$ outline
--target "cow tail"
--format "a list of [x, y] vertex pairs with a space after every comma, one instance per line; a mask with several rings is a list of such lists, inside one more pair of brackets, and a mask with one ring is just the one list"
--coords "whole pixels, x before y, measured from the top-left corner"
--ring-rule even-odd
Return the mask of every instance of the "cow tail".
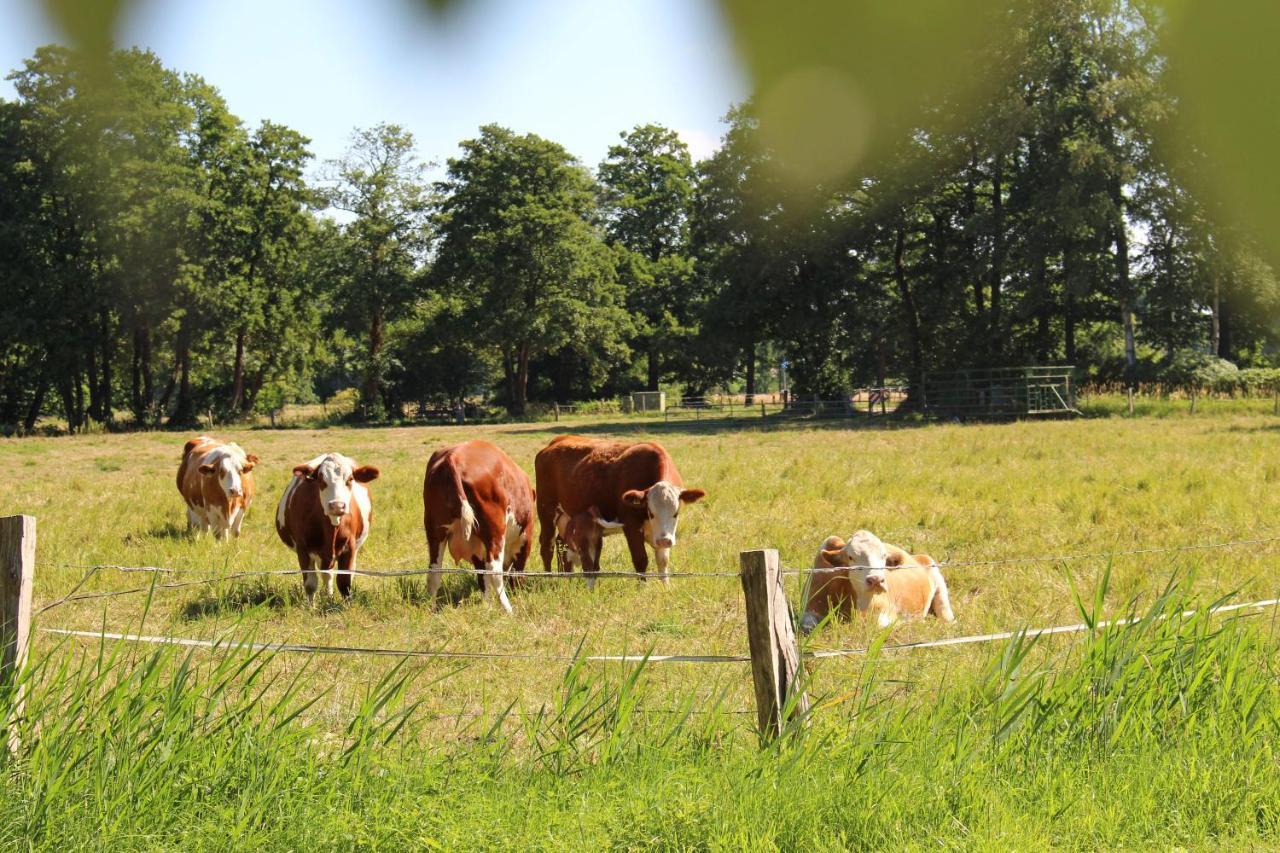
[[469, 543], [476, 526], [476, 517], [473, 508], [468, 499], [460, 476], [455, 468], [454, 474], [455, 480], [455, 486], [460, 504], [459, 518], [460, 517], [459, 533], [463, 543]]

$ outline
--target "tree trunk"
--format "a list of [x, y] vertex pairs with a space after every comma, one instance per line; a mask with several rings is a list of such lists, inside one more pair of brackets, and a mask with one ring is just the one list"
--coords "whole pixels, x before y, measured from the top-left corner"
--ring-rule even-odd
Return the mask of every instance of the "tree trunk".
[[1220, 272], [1215, 263], [1213, 275], [1213, 294], [1211, 316], [1211, 352], [1220, 356], [1222, 350], [1221, 343], [1221, 283]]
[[910, 285], [907, 279], [905, 264], [905, 229], [900, 225], [896, 231], [894, 255], [894, 279], [900, 294], [908, 332], [911, 372], [910, 385], [915, 387], [922, 383], [924, 370], [923, 347], [919, 317]]
[[1064, 302], [1064, 355], [1069, 364], [1075, 364], [1077, 355], [1076, 344], [1076, 310], [1074, 294], [1067, 292]]
[[990, 312], [988, 320], [989, 353], [993, 361], [999, 361], [1003, 348], [1003, 340], [1001, 332], [1001, 297], [1005, 243], [1003, 204], [1003, 177], [1004, 157], [1003, 153], [997, 153], [992, 178], [993, 247], [990, 275]]
[[96, 343], [86, 347], [85, 356], [87, 363], [86, 370], [89, 393], [88, 415], [90, 419], [100, 422], [104, 420], [102, 413], [100, 396], [101, 386], [99, 375], [98, 353]]
[[1218, 314], [1219, 334], [1218, 345], [1216, 353], [1220, 358], [1231, 360], [1233, 347], [1232, 343], [1231, 324], [1232, 315], [1228, 301], [1223, 300], [1220, 305]]
[[101, 420], [109, 425], [114, 419], [113, 378], [113, 366], [115, 350], [115, 331], [112, 325], [110, 311], [106, 308], [102, 308], [99, 313], [101, 340], [101, 388], [100, 392]]
[[527, 393], [531, 348], [528, 342], [522, 342], [519, 346], [517, 355], [514, 405], [512, 412], [514, 416], [522, 416], [526, 413]]
[[507, 405], [508, 413], [514, 416], [516, 414], [517, 384], [516, 358], [514, 353], [508, 348], [504, 347], [502, 356], [504, 377], [507, 390]]
[[246, 328], [242, 325], [236, 330], [235, 348], [233, 372], [233, 385], [230, 400], [229, 407], [232, 412], [238, 412], [243, 410], [245, 383], [245, 348], [247, 333]]
[[170, 426], [188, 426], [195, 423], [194, 404], [191, 392], [190, 378], [191, 368], [191, 335], [187, 318], [184, 317], [175, 342], [176, 351], [175, 355], [178, 378], [178, 396], [174, 411], [168, 422]]
[[40, 369], [35, 388], [35, 393], [27, 410], [23, 425], [23, 431], [26, 435], [31, 433], [42, 411], [45, 398], [49, 384], [47, 368], [42, 365]]
[[382, 403], [380, 398], [381, 382], [379, 362], [383, 345], [383, 318], [381, 310], [375, 309], [372, 315], [370, 325], [369, 347], [367, 355], [368, 359], [361, 393], [363, 409], [366, 413], [381, 407]]
[[1051, 333], [1050, 324], [1053, 307], [1048, 290], [1047, 252], [1042, 248], [1036, 248], [1033, 266], [1033, 291], [1038, 302], [1036, 309], [1037, 330], [1036, 341], [1037, 360], [1041, 363], [1049, 361], [1049, 350], [1051, 343]]
[[756, 389], [756, 349], [754, 340], [745, 347], [746, 372], [745, 405], [750, 406], [754, 405]]
[[648, 391], [658, 391], [660, 382], [660, 351], [656, 340], [651, 336], [648, 344], [647, 379], [646, 387]]
[[1117, 175], [1111, 178], [1110, 192], [1115, 209], [1115, 221], [1113, 227], [1113, 236], [1122, 321], [1124, 337], [1126, 372], [1126, 381], [1131, 388], [1136, 380], [1137, 365], [1134, 309], [1135, 297], [1132, 286], [1128, 253], [1129, 246], [1125, 216], [1125, 201], [1121, 184]]

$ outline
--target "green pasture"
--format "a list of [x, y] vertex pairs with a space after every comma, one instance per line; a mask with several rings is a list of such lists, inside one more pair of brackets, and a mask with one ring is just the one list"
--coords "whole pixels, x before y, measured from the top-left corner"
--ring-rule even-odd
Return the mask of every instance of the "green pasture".
[[[808, 688], [819, 704], [806, 731], [762, 751], [755, 741], [747, 664], [569, 664], [576, 653], [741, 654], [747, 649], [740, 586], [732, 576], [654, 582], [533, 579], [513, 594], [514, 616], [485, 603], [470, 577], [448, 576], [440, 603], [425, 600], [425, 579], [356, 578], [354, 599], [307, 608], [297, 576], [246, 578], [167, 590], [147, 586], [297, 565], [272, 528], [275, 504], [294, 464], [333, 449], [380, 468], [364, 569], [426, 568], [420, 481], [431, 450], [471, 436], [488, 437], [532, 473], [533, 453], [560, 431], [660, 440], [707, 499], [682, 514], [674, 571], [734, 572], [740, 550], [775, 547], [788, 568], [806, 567], [824, 537], [861, 528], [945, 562], [957, 623], [903, 623], [882, 636], [859, 623], [831, 625], [809, 640], [809, 648], [852, 648], [1055, 624], [1276, 595], [1280, 542], [1146, 555], [982, 565], [961, 563], [1264, 539], [1274, 534], [1280, 424], [1265, 401], [1222, 401], [1152, 417], [988, 424], [674, 424], [628, 419], [475, 427], [214, 431], [259, 455], [258, 497], [236, 542], [189, 536], [173, 480], [185, 435], [154, 433], [2, 441], [0, 511], [38, 517], [37, 609], [67, 596], [142, 588], [137, 594], [67, 601], [37, 616], [27, 731], [31, 754], [10, 764], [0, 796], [17, 816], [4, 832], [40, 847], [112, 846], [205, 849], [243, 844], [322, 849], [484, 846], [756, 849], [1137, 847], [1275, 845], [1280, 796], [1274, 750], [1280, 720], [1272, 614], [1184, 618], [1038, 641], [849, 656], [809, 666]], [[537, 659], [455, 661], [163, 649], [55, 638], [41, 627], [349, 646], [516, 653]], [[183, 569], [175, 578], [101, 570], [82, 583], [87, 566], [106, 563]], [[606, 541], [604, 569], [630, 568], [620, 540]]]

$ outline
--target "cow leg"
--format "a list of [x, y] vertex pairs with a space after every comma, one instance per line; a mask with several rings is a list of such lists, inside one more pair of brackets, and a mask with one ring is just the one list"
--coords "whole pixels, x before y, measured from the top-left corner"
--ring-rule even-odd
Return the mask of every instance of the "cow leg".
[[487, 571], [484, 577], [487, 597], [496, 598], [504, 611], [508, 614], [512, 613], [512, 607], [505, 591], [503, 569], [505, 548], [500, 548], [496, 559], [492, 558], [492, 550], [490, 550], [490, 559], [487, 565]]
[[658, 571], [661, 575], [664, 586], [670, 588], [670, 572], [669, 568], [671, 548], [659, 548], [655, 547], [654, 552], [655, 560]]
[[314, 606], [314, 597], [318, 587], [318, 578], [315, 571], [316, 559], [306, 551], [300, 548], [297, 552], [300, 567], [303, 577], [303, 585], [309, 606]]
[[239, 507], [233, 514], [233, 520], [231, 526], [231, 533], [235, 538], [239, 538], [241, 531], [242, 524], [246, 511], [246, 507]]
[[199, 516], [193, 508], [189, 506], [187, 508], [187, 515], [188, 533], [194, 533], [202, 526], [202, 522]]
[[[336, 573], [336, 584], [339, 594], [345, 599], [349, 599], [352, 594], [352, 584], [353, 576], [348, 573]], [[355, 568], [357, 555], [355, 549], [351, 548], [338, 557], [337, 564], [339, 570], [348, 571]]]
[[937, 585], [929, 608], [933, 615], [947, 622], [955, 621], [955, 617], [951, 606], [948, 587], [936, 564], [931, 570]]
[[541, 558], [544, 566], [544, 572], [552, 572], [553, 542], [556, 536], [556, 530], [553, 516], [550, 523], [540, 511], [539, 536], [539, 545]]
[[441, 572], [446, 538], [438, 534], [433, 535], [429, 528], [427, 534], [429, 557], [428, 597], [434, 604], [440, 589], [443, 577]]
[[638, 574], [644, 575], [647, 571], [648, 563], [648, 556], [643, 530], [629, 526], [623, 529], [634, 568]]

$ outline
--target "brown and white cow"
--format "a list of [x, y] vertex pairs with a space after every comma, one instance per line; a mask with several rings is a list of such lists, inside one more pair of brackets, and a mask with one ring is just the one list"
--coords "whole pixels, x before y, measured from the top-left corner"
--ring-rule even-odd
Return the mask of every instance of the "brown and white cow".
[[814, 569], [802, 624], [803, 631], [811, 631], [835, 608], [847, 619], [852, 606], [865, 616], [875, 615], [880, 626], [885, 628], [902, 617], [917, 618], [932, 614], [945, 621], [954, 621], [947, 585], [937, 564], [928, 554], [913, 555], [896, 546], [885, 543], [868, 531], [862, 530], [851, 535], [847, 542], [836, 536], [828, 537], [815, 557]]
[[433, 452], [428, 462], [423, 486], [424, 524], [429, 550], [430, 567], [428, 594], [434, 600], [440, 587], [445, 545], [455, 561], [469, 560], [480, 574], [482, 588], [509, 614], [512, 609], [504, 584], [504, 571], [524, 572], [532, 535], [534, 494], [527, 475], [503, 450], [485, 440], [473, 440]]
[[254, 479], [251, 472], [259, 461], [257, 456], [246, 453], [238, 444], [222, 442], [207, 436], [201, 436], [186, 442], [177, 476], [177, 486], [187, 506], [188, 530], [213, 531], [216, 538], [223, 539], [229, 531], [233, 536], [239, 536], [245, 513], [253, 501], [255, 490]]
[[[592, 512], [602, 535], [624, 534], [636, 572], [646, 573], [649, 562], [645, 544], [653, 548], [657, 567], [669, 583], [671, 549], [675, 546], [679, 512], [684, 504], [693, 503], [705, 496], [703, 489], [684, 489], [682, 478], [669, 454], [657, 442], [624, 443], [568, 435], [555, 438], [535, 457], [535, 470], [541, 554], [545, 570], [551, 571], [552, 543], [560, 526], [585, 518], [580, 514]], [[599, 546], [584, 548], [579, 554], [590, 585], [599, 569]], [[557, 517], [566, 517], [558, 525]]]
[[281, 540], [296, 553], [303, 576], [303, 585], [309, 602], [313, 601], [319, 580], [318, 571], [328, 572], [328, 591], [332, 597], [336, 587], [345, 599], [351, 595], [352, 575], [333, 571], [355, 569], [359, 549], [368, 538], [372, 517], [371, 498], [366, 484], [380, 476], [377, 468], [357, 465], [353, 460], [339, 453], [326, 453], [294, 468], [294, 474], [283, 494], [276, 512], [276, 527]]

